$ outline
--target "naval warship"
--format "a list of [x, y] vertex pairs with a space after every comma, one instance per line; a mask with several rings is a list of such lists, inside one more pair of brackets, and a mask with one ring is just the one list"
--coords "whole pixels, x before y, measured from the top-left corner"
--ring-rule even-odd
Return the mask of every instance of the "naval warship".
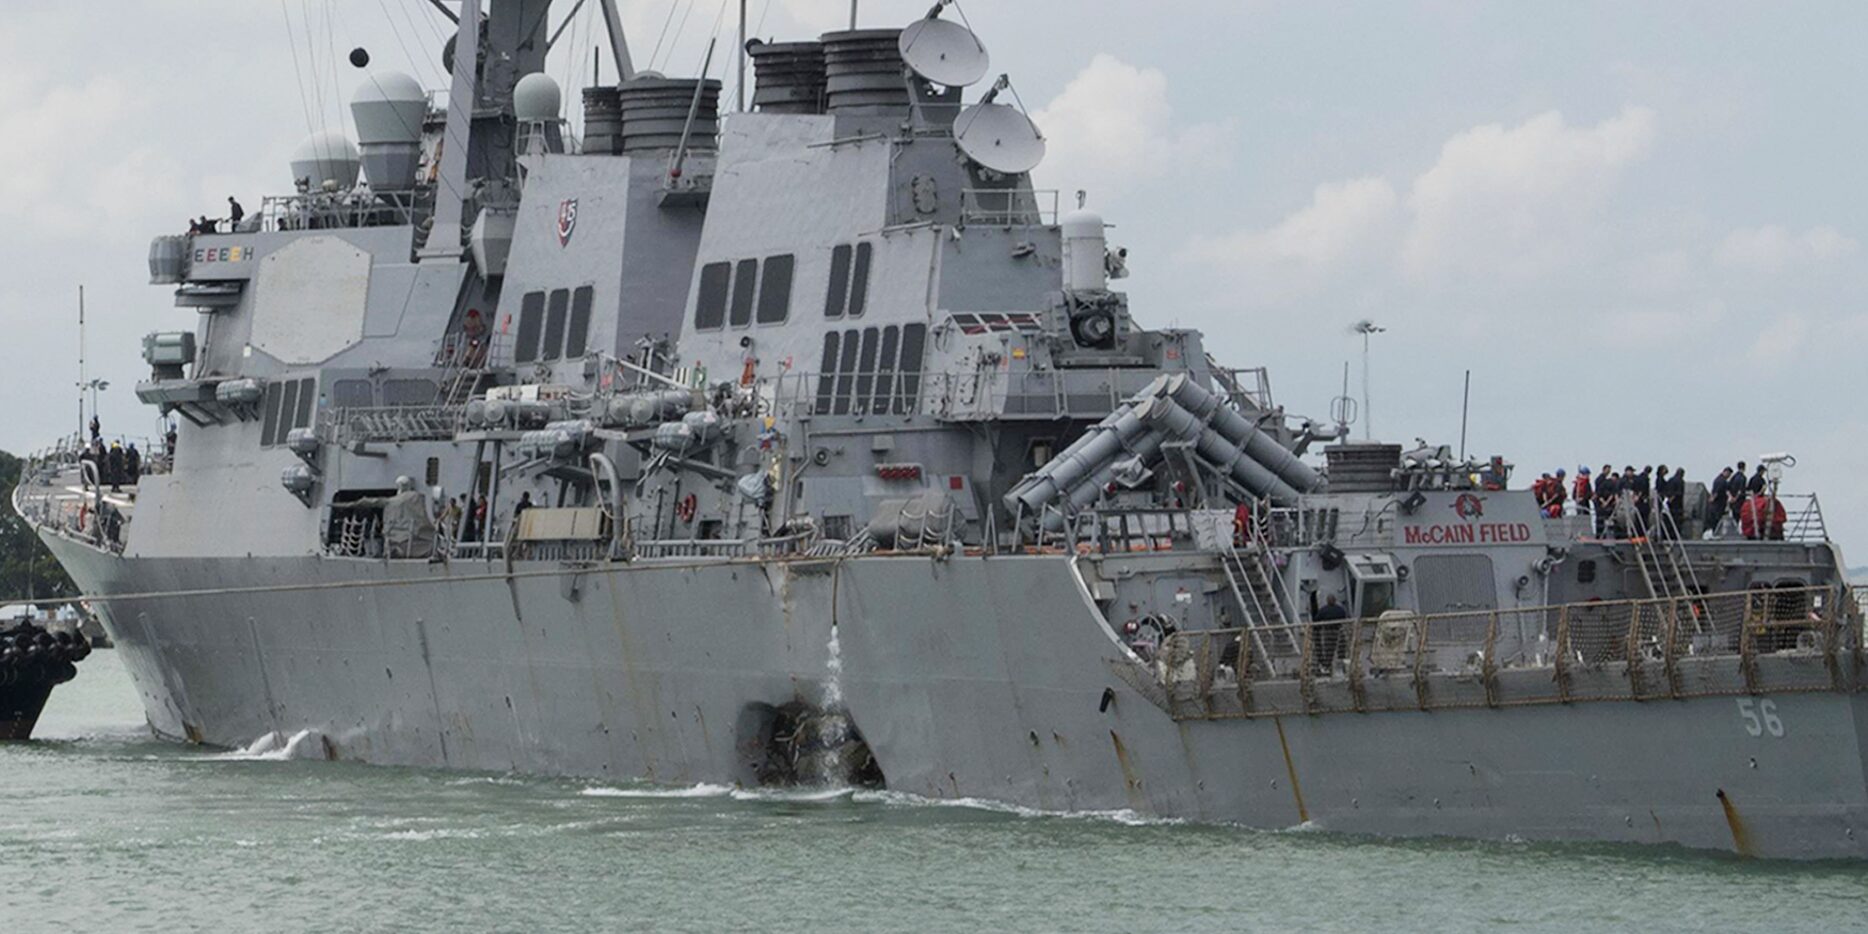
[[1195, 330], [1151, 327], [1117, 287], [1128, 260], [1080, 199], [1032, 187], [1046, 141], [947, 1], [902, 29], [847, 29], [800, 41], [748, 42], [752, 99], [723, 109], [720, 80], [636, 71], [613, 0], [600, 0], [616, 80], [581, 89], [581, 135], [565, 120], [562, 88], [545, 74], [549, 0], [462, 0], [443, 94], [400, 74], [370, 70], [350, 105], [356, 139], [320, 133], [300, 146], [277, 195], [229, 229], [154, 238], [149, 274], [199, 315], [196, 329], [142, 338], [151, 373], [136, 394], [180, 424], [173, 450], [110, 509], [68, 443], [34, 461], [14, 500], [101, 615], [159, 736], [226, 747], [286, 735], [332, 759], [666, 783], [866, 783], [917, 796], [1379, 835], [1661, 843], [1790, 858], [1868, 857], [1868, 728], [1860, 610], [1813, 496], [1780, 489], [1788, 456], [1769, 460], [1780, 520], [1752, 539], [1721, 534], [1698, 484], [1676, 510], [1594, 519], [1545, 513], [1502, 458], [1349, 438], [1339, 418], [1306, 420], [1275, 401], [1266, 370], [1222, 365]]

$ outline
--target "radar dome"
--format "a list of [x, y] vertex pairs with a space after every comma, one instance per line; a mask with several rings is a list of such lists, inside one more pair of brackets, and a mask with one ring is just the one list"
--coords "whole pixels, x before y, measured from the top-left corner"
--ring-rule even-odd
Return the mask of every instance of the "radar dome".
[[368, 74], [353, 96], [350, 105], [360, 144], [366, 146], [379, 143], [412, 143], [419, 140], [427, 108], [427, 95], [415, 78], [397, 71]]
[[557, 82], [544, 72], [533, 72], [519, 79], [513, 90], [513, 105], [516, 118], [521, 121], [529, 122], [558, 120], [562, 112], [562, 92]]
[[339, 131], [328, 131], [310, 136], [297, 147], [291, 158], [291, 169], [295, 179], [307, 179], [314, 190], [324, 188], [327, 183], [333, 183], [339, 188], [350, 188], [355, 184], [360, 168], [360, 156], [357, 147]]

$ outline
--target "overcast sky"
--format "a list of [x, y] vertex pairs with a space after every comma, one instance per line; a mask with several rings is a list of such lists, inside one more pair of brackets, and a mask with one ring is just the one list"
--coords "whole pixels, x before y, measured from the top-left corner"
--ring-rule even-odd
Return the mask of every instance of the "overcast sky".
[[[1375, 319], [1373, 429], [1392, 440], [1458, 443], [1462, 372], [1473, 370], [1472, 453], [1506, 453], [1524, 475], [1582, 463], [1683, 464], [1700, 480], [1728, 462], [1784, 449], [1800, 458], [1790, 487], [1820, 491], [1841, 540], [1868, 549], [1868, 310], [1861, 298], [1868, 283], [1868, 55], [1868, 3], [1244, 2], [1240, 0], [973, 0], [962, 8], [1051, 142], [1037, 185], [1089, 194], [1131, 252], [1133, 310], [1148, 324], [1200, 327], [1225, 361], [1272, 366], [1274, 392], [1290, 409], [1324, 416], [1361, 344], [1346, 331], [1359, 318]], [[443, 83], [435, 51], [447, 25], [421, 0], [8, 0], [0, 40], [0, 324], [9, 335], [0, 448], [25, 451], [75, 427], [76, 286], [88, 285], [93, 375], [110, 379], [101, 410], [111, 431], [153, 432], [154, 412], [134, 402], [141, 334], [194, 325], [165, 288], [146, 285], [146, 243], [237, 195], [249, 206], [290, 188], [287, 154], [311, 129], [340, 126], [359, 73], [342, 60], [354, 45], [431, 86]], [[718, 21], [724, 49], [713, 73], [731, 78], [731, 14], [720, 0], [622, 0], [637, 66], [691, 75]], [[755, 36], [798, 39], [843, 24], [848, 0], [750, 0]], [[586, 10], [560, 40], [551, 71], [573, 88], [587, 75], [595, 24]], [[863, 26], [903, 25], [930, 0], [863, 0]]]

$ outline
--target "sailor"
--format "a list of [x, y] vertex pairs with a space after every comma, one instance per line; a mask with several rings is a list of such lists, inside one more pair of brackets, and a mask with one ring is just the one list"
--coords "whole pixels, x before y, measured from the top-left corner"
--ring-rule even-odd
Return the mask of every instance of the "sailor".
[[1647, 465], [1633, 476], [1633, 508], [1636, 521], [1634, 534], [1638, 536], [1646, 536], [1649, 531], [1648, 527], [1651, 514], [1653, 486], [1652, 481], [1653, 465]]
[[1586, 466], [1579, 466], [1578, 474], [1573, 484], [1572, 497], [1576, 505], [1576, 515], [1581, 516], [1593, 514], [1594, 496], [1591, 479], [1591, 470]]
[[244, 209], [234, 196], [229, 196], [227, 200], [229, 205], [229, 218], [230, 230], [237, 231], [240, 224], [245, 215]]
[[1709, 524], [1716, 523], [1719, 516], [1726, 512], [1729, 504], [1729, 486], [1732, 475], [1732, 468], [1725, 466], [1710, 485], [1708, 511], [1707, 520]]
[[461, 519], [464, 513], [463, 504], [464, 495], [454, 497], [449, 499], [442, 513], [441, 522], [444, 533], [449, 536], [457, 535], [462, 531], [460, 527]]
[[1653, 478], [1653, 494], [1650, 500], [1650, 511], [1646, 513], [1647, 520], [1655, 527], [1653, 533], [1658, 537], [1667, 537], [1669, 531], [1661, 518], [1665, 514], [1671, 514], [1667, 499], [1669, 488], [1668, 480], [1670, 473], [1668, 465], [1660, 464]]
[[1607, 538], [1612, 536], [1611, 520], [1615, 512], [1619, 483], [1611, 464], [1604, 464], [1595, 484], [1596, 501], [1595, 506], [1595, 530], [1598, 537]]
[[484, 342], [487, 330], [486, 323], [478, 308], [471, 308], [467, 311], [462, 328], [462, 333], [467, 339], [463, 363], [470, 368], [477, 368], [484, 365], [486, 357]]
[[1312, 636], [1313, 659], [1319, 673], [1328, 674], [1332, 671], [1339, 650], [1343, 643], [1342, 629], [1349, 616], [1347, 609], [1341, 605], [1337, 596], [1331, 593], [1326, 599], [1325, 605], [1317, 609], [1313, 615]]
[[84, 474], [84, 464], [89, 463], [92, 467], [92, 472], [98, 474], [101, 478], [101, 464], [98, 464], [96, 458], [89, 446], [81, 450], [79, 455], [80, 475], [87, 490], [90, 485], [89, 479]]
[[1548, 516], [1552, 499], [1553, 478], [1549, 473], [1545, 473], [1532, 483], [1531, 490], [1540, 514]]
[[91, 440], [94, 442], [101, 440], [101, 428], [100, 421], [94, 413], [89, 422], [89, 432]]
[[1754, 474], [1750, 479], [1747, 486], [1747, 491], [1754, 495], [1765, 493], [1767, 485], [1765, 464], [1760, 463]]
[[125, 470], [129, 483], [133, 486], [137, 485], [140, 481], [142, 465], [142, 456], [134, 442], [130, 442], [124, 454]]
[[1567, 473], [1565, 469], [1558, 468], [1550, 486], [1551, 505], [1548, 515], [1552, 518], [1560, 518], [1563, 514], [1567, 497]]
[[1676, 466], [1671, 477], [1665, 481], [1666, 485], [1665, 501], [1672, 534], [1680, 537], [1684, 519], [1685, 495], [1686, 495], [1684, 469]]
[[212, 234], [217, 232], [216, 228], [217, 222], [204, 214], [199, 220], [199, 232], [203, 234]]
[[514, 523], [517, 524], [521, 515], [534, 505], [530, 491], [525, 491], [518, 502], [514, 505], [512, 515]]
[[124, 469], [124, 453], [120, 444], [113, 442], [107, 453], [105, 463], [105, 481], [109, 483], [112, 492], [120, 492]]

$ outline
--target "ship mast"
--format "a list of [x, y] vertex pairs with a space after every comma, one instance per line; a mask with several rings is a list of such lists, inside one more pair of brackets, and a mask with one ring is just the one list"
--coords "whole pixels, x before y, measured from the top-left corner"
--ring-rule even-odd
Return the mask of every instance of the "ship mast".
[[605, 21], [612, 53], [619, 71], [619, 83], [631, 79], [635, 74], [624, 31], [623, 22], [617, 9], [616, 0], [601, 0], [601, 7]]
[[84, 286], [80, 284], [78, 294], [78, 367], [79, 371], [78, 392], [78, 437], [82, 442], [86, 427], [84, 398], [86, 389], [85, 333], [85, 319]]
[[[552, 0], [462, 0], [455, 33], [445, 137], [441, 149], [434, 219], [422, 256], [454, 259], [462, 256], [464, 235], [480, 208], [483, 189], [498, 189], [516, 181], [516, 167], [511, 141], [515, 128], [510, 91], [520, 78], [544, 69], [548, 43], [534, 41], [531, 33], [549, 11]], [[601, 0], [612, 51], [623, 81], [635, 74], [615, 0]]]

